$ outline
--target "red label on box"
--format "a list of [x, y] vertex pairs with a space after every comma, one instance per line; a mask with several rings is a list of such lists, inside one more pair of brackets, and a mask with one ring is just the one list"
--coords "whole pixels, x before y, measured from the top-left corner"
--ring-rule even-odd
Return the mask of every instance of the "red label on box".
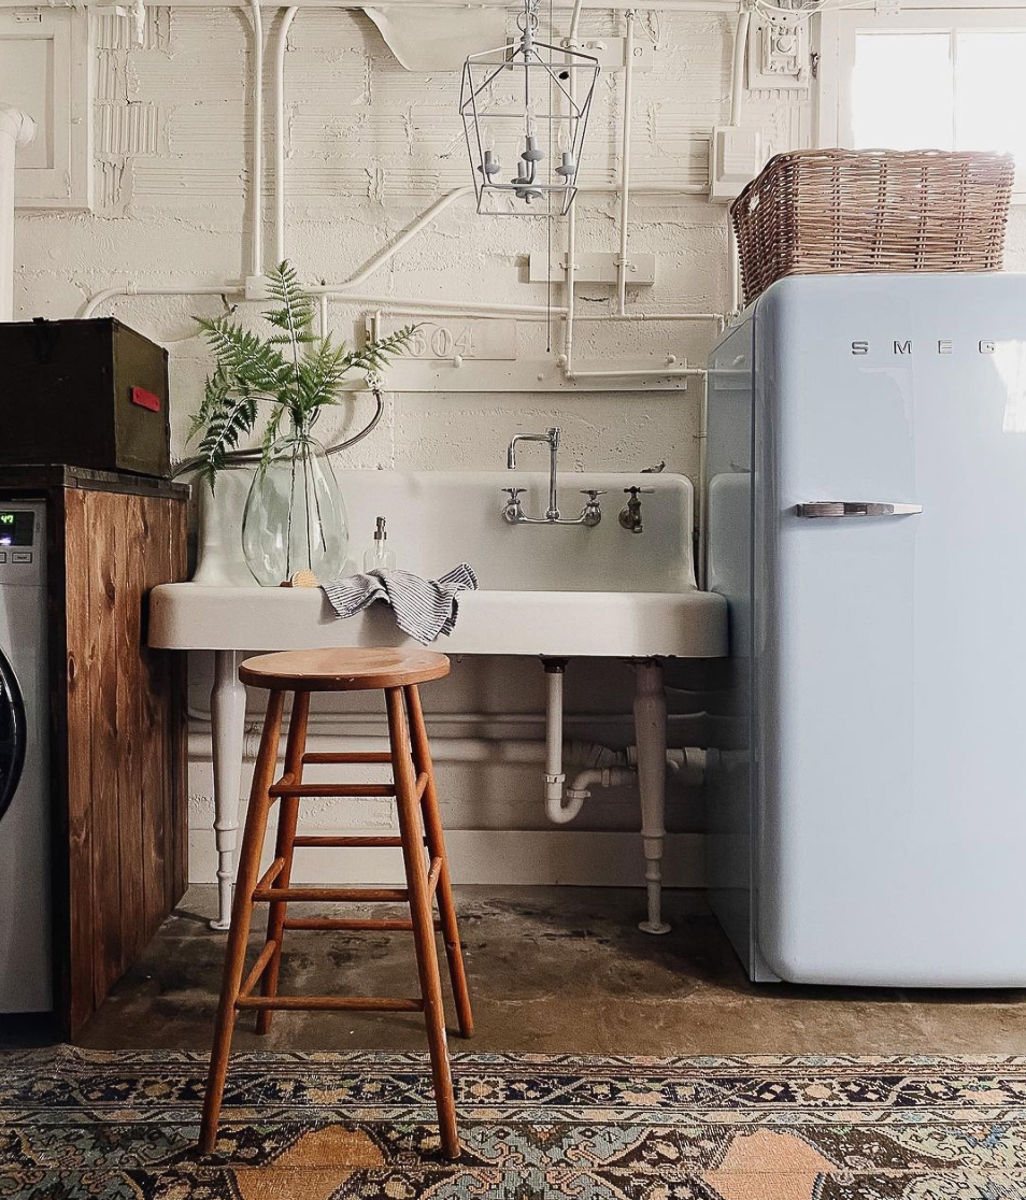
[[131, 403], [140, 407], [156, 412], [161, 412], [161, 401], [160, 397], [151, 392], [139, 387], [132, 387], [130, 391], [130, 399]]

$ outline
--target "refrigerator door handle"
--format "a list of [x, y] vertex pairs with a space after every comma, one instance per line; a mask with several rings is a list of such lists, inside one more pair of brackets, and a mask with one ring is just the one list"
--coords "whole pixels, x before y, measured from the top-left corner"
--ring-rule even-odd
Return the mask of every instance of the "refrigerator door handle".
[[816, 518], [836, 518], [898, 516], [916, 515], [922, 513], [922, 505], [902, 503], [873, 502], [819, 501], [799, 504], [795, 507], [795, 512], [798, 517], [809, 519]]

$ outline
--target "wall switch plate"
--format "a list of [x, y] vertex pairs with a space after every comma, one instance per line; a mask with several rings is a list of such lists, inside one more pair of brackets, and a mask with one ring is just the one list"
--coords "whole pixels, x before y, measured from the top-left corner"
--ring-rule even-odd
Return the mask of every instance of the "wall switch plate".
[[764, 159], [761, 130], [743, 127], [717, 126], [713, 130], [710, 142], [710, 162], [709, 167], [710, 189], [710, 201], [730, 201], [737, 197], [750, 180], [756, 176], [763, 165]]
[[[609, 71], [621, 69], [626, 65], [626, 37], [598, 37], [581, 42], [579, 47], [582, 52], [596, 58], [602, 70]], [[650, 72], [653, 66], [654, 48], [650, 40], [642, 37], [635, 41], [633, 52], [633, 68], [635, 72]]]
[[750, 90], [763, 89], [801, 88], [809, 86], [808, 18], [780, 13], [775, 13], [771, 16], [760, 15], [753, 18], [748, 49], [748, 86]]
[[[583, 284], [602, 284], [615, 285], [618, 280], [617, 254], [598, 252], [580, 253], [576, 255], [575, 282]], [[565, 282], [565, 256], [554, 254], [550, 268], [548, 253], [540, 251], [529, 254], [528, 282]], [[627, 274], [628, 287], [652, 286], [656, 278], [656, 256], [651, 253], [637, 253], [628, 250], [629, 268]]]

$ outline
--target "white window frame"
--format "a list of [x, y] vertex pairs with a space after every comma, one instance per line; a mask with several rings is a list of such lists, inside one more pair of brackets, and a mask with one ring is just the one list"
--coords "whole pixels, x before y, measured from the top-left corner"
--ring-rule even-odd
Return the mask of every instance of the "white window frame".
[[[951, 31], [957, 29], [1026, 30], [1026, 3], [1022, 0], [986, 0], [986, 5], [969, 7], [964, 0], [901, 0], [899, 13], [885, 15], [871, 8], [827, 10], [815, 18], [812, 34], [813, 50], [817, 56], [813, 124], [817, 147], [849, 146], [853, 144], [852, 119], [852, 81], [857, 34], [865, 32], [886, 32]], [[1026, 204], [1026, 164], [1019, 164], [1019, 177], [1013, 197], [1013, 203]]]

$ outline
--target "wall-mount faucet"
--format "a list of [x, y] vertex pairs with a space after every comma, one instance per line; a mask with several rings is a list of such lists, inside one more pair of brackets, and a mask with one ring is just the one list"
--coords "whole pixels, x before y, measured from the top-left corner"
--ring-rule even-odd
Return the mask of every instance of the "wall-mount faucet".
[[643, 532], [642, 513], [640, 495], [653, 493], [655, 489], [632, 486], [623, 490], [630, 497], [618, 516], [620, 526], [632, 533], [639, 534]]
[[516, 467], [516, 447], [518, 442], [525, 441], [541, 442], [548, 445], [550, 461], [548, 507], [543, 517], [530, 517], [524, 512], [519, 496], [526, 489], [513, 487], [501, 489], [510, 496], [502, 510], [502, 517], [509, 523], [584, 525], [588, 527], [595, 527], [601, 520], [599, 496], [605, 494], [599, 489], [582, 489], [582, 494], [589, 498], [577, 518], [561, 518], [559, 509], [557, 480], [558, 466], [558, 452], [561, 430], [557, 427], [551, 427], [544, 433], [515, 435], [510, 441], [507, 452], [507, 468], [513, 471]]

